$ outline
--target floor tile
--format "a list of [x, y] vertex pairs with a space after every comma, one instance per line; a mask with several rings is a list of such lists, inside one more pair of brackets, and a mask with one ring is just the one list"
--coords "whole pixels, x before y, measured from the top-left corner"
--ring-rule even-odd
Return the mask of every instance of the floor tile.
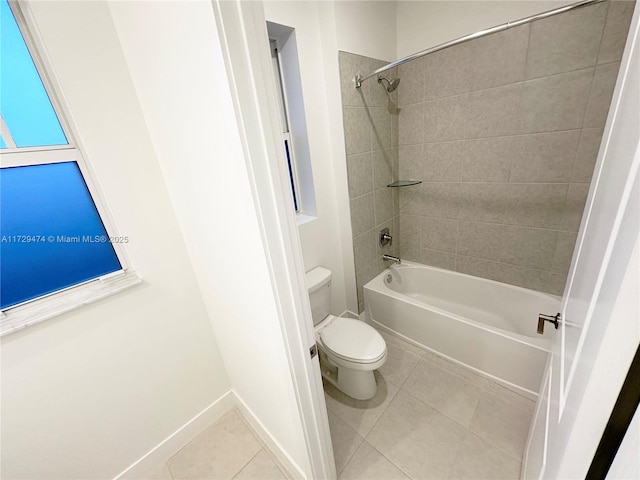
[[332, 385], [325, 381], [324, 386], [326, 403], [328, 410], [332, 412], [360, 435], [360, 436], [365, 437], [380, 417], [389, 403], [398, 392], [398, 388], [392, 384], [386, 382], [383, 377], [376, 373], [376, 380], [378, 384], [378, 388], [376, 394], [372, 399], [364, 401], [354, 399], [344, 394]]
[[338, 479], [342, 480], [410, 480], [407, 476], [373, 447], [365, 441], [361, 445]]
[[234, 408], [196, 438], [169, 460], [168, 465], [172, 475], [176, 480], [189, 479], [214, 479], [231, 478], [236, 474], [260, 451], [262, 447], [240, 418], [240, 414]]
[[237, 480], [285, 480], [286, 478], [282, 471], [277, 466], [265, 449], [263, 449], [232, 479]]
[[405, 392], [400, 390], [365, 440], [413, 479], [439, 479], [448, 478], [459, 449], [463, 441], [466, 430], [458, 424]]
[[469, 432], [466, 436], [464, 440], [453, 467], [451, 474], [451, 479], [461, 479], [478, 480], [493, 479], [516, 480], [520, 478], [521, 461], [516, 459], [503, 451], [483, 440], [474, 434]]
[[397, 336], [386, 332], [378, 329], [378, 331], [384, 339], [387, 345], [394, 345], [401, 348], [406, 351], [415, 355], [421, 358], [426, 352], [422, 349], [418, 347], [403, 340]]
[[507, 391], [500, 395], [489, 392], [483, 392], [473, 418], [468, 429], [485, 440], [519, 459], [522, 457], [534, 408], [534, 402], [517, 394]]
[[336, 469], [339, 475], [350, 459], [361, 444], [364, 439], [359, 435], [350, 427], [333, 413], [328, 412], [329, 425], [334, 455]]
[[400, 388], [405, 382], [421, 358], [407, 351], [392, 343], [387, 343], [387, 359], [384, 365], [378, 370], [381, 375], [387, 382], [391, 383]]
[[165, 463], [152, 474], [147, 480], [173, 480], [173, 478], [166, 463]]
[[479, 403], [481, 389], [466, 380], [446, 371], [431, 363], [423, 360], [417, 366], [402, 389], [450, 418], [467, 429]]

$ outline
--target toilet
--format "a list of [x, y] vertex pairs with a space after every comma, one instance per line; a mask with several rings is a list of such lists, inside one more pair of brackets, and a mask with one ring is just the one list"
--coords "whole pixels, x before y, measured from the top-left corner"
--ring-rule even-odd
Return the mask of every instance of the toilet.
[[386, 344], [379, 332], [364, 322], [350, 318], [336, 317], [330, 314], [331, 298], [331, 271], [322, 267], [317, 267], [306, 273], [306, 282], [309, 294], [316, 340], [320, 355], [320, 365], [323, 377], [346, 395], [359, 400], [367, 400], [375, 395], [377, 387], [373, 371], [379, 368], [385, 363], [387, 356]]

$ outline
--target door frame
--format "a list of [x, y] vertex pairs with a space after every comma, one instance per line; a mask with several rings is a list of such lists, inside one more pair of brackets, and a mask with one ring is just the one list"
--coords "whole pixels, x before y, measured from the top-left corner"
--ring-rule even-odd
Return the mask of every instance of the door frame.
[[213, 0], [213, 9], [226, 66], [226, 70], [236, 115], [235, 119], [240, 133], [246, 166], [263, 243], [267, 254], [266, 258], [277, 307], [294, 390], [305, 437], [310, 467], [309, 478], [320, 479], [336, 479], [336, 472], [318, 356], [311, 358], [310, 347], [315, 344], [313, 324], [304, 274], [304, 266], [294, 210], [288, 184], [288, 172], [280, 141], [281, 133], [278, 128], [280, 115], [276, 102], [276, 87], [272, 70], [265, 16], [262, 2], [248, 2], [240, 0]]

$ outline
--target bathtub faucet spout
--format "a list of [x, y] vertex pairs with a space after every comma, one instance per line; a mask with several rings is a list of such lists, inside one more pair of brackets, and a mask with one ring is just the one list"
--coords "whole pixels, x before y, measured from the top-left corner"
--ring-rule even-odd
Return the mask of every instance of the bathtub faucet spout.
[[401, 264], [401, 259], [395, 256], [384, 254], [383, 256], [383, 260], [394, 262], [394, 264]]

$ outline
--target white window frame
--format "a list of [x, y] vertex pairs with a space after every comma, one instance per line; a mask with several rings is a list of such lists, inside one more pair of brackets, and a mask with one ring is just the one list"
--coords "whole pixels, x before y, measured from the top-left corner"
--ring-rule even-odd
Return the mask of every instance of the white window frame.
[[270, 47], [276, 88], [281, 116], [282, 144], [284, 149], [285, 141], [288, 145], [288, 163], [287, 167], [291, 177], [292, 189], [293, 187], [292, 197], [295, 197], [294, 206], [296, 214], [302, 214], [302, 194], [298, 177], [295, 150], [290, 130], [290, 124], [289, 111], [287, 103], [287, 97], [285, 93], [286, 85], [282, 73], [282, 61], [277, 44], [277, 39], [270, 39]]
[[[60, 163], [73, 161], [77, 163], [101, 220], [109, 237], [120, 239], [124, 238], [118, 231], [115, 223], [97, 186], [96, 178], [82, 153], [82, 149], [69, 121], [70, 116], [66, 114], [65, 102], [61, 101], [61, 96], [52, 66], [43, 53], [43, 44], [28, 11], [24, 11], [17, 1], [8, 1], [22, 35], [68, 142], [67, 145], [36, 147], [8, 148], [0, 150], [0, 168]], [[112, 246], [121, 265], [122, 269], [7, 308], [0, 312], [0, 337], [9, 334], [118, 292], [141, 282], [141, 278], [132, 267], [123, 242], [113, 242]]]

